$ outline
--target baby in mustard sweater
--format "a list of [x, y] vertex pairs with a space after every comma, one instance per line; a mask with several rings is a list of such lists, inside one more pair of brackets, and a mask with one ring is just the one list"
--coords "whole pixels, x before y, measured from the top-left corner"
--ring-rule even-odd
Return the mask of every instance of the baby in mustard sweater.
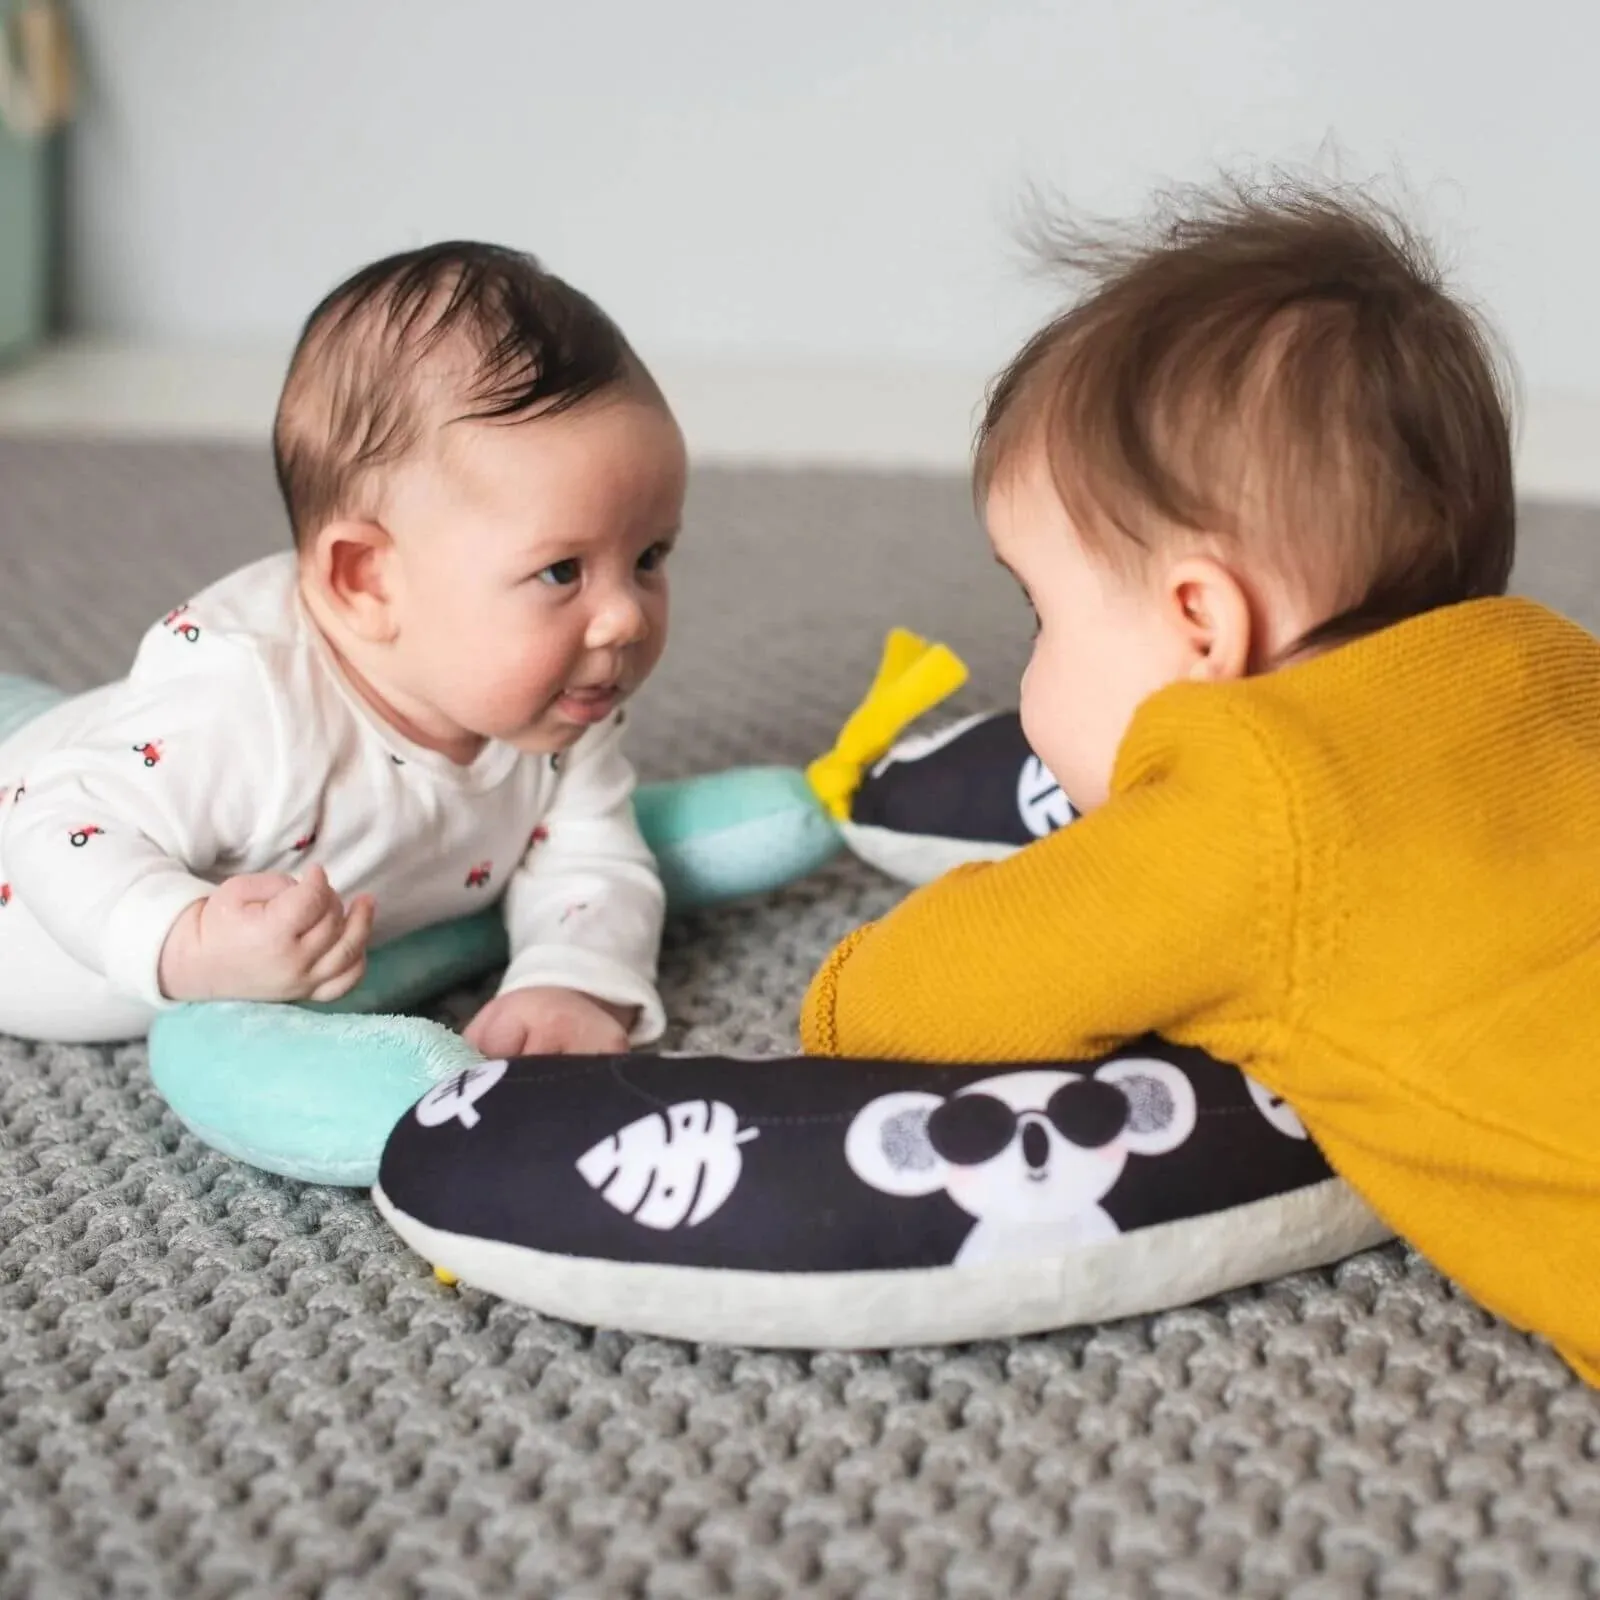
[[1015, 575], [1039, 621], [1020, 705], [1030, 743], [1086, 816], [1006, 861], [954, 871], [842, 943], [812, 982], [801, 1031], [811, 1053], [959, 1061], [1091, 1058], [1151, 1031], [1234, 1062], [1294, 1106], [1332, 1163], [1390, 1224], [1491, 1309], [1548, 1338], [1587, 1380], [1600, 1383], [1600, 654], [1600, 641], [1544, 608], [1505, 596], [1516, 534], [1510, 437], [1502, 384], [1485, 330], [1443, 287], [1425, 246], [1400, 220], [1360, 196], [1283, 187], [1198, 197], [1143, 236], [1062, 237], [1060, 259], [1090, 276], [1090, 293], [1033, 337], [993, 387], [977, 446], [976, 487], [997, 559]]

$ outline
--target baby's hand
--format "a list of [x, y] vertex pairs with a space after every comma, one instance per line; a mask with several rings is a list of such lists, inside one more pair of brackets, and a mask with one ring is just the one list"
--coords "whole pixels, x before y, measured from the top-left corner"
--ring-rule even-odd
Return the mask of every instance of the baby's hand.
[[371, 895], [356, 895], [347, 911], [320, 866], [312, 866], [299, 881], [280, 873], [241, 875], [224, 880], [211, 895], [189, 906], [171, 929], [160, 955], [159, 980], [163, 993], [172, 1000], [229, 999], [279, 1001], [336, 999], [351, 990], [363, 976], [375, 905]]
[[628, 1050], [628, 1032], [625, 1017], [631, 1022], [633, 1012], [615, 1008], [580, 992], [551, 987], [535, 987], [510, 991], [493, 999], [481, 1009], [463, 1034], [466, 1040], [489, 1059], [538, 1054], [620, 1054]]

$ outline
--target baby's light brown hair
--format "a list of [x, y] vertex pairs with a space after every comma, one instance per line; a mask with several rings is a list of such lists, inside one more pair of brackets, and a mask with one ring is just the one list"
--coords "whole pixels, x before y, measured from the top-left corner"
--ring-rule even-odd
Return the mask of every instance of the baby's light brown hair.
[[1332, 644], [1440, 606], [1505, 592], [1515, 549], [1515, 516], [1507, 376], [1490, 335], [1476, 315], [1448, 292], [1427, 244], [1396, 211], [1361, 192], [1286, 181], [1174, 193], [1144, 225], [1096, 230], [1059, 222], [1040, 229], [1045, 259], [1090, 282], [1088, 294], [1036, 334], [992, 385], [976, 448], [975, 487], [981, 500], [997, 477], [1042, 450], [1063, 506], [1094, 553], [1128, 571], [1184, 534], [1205, 536], [1294, 589], [1320, 619], [1298, 648]]
[[446, 241], [390, 256], [364, 267], [333, 289], [309, 315], [291, 359], [275, 419], [273, 442], [277, 478], [298, 547], [303, 548], [327, 523], [346, 516], [375, 517], [378, 475], [451, 423], [474, 421], [514, 423], [567, 411], [613, 385], [628, 383], [653, 400], [661, 400], [658, 389], [614, 322], [592, 300], [550, 272], [531, 254], [473, 241]]

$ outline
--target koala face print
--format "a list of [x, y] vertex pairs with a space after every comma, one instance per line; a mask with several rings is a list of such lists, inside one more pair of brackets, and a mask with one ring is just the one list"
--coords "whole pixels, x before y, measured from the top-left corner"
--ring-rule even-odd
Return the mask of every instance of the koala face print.
[[927, 1115], [928, 1142], [948, 1166], [947, 1193], [973, 1217], [1000, 1216], [1035, 1223], [1097, 1202], [1111, 1188], [1126, 1162], [1128, 1152], [1119, 1139], [1129, 1121], [1130, 1103], [1112, 1083], [1062, 1074], [1016, 1073], [955, 1094]]
[[1130, 1157], [1160, 1155], [1185, 1142], [1195, 1126], [1197, 1107], [1193, 1087], [1181, 1069], [1164, 1062], [1130, 1058], [1086, 1072], [1029, 1068], [981, 1080], [946, 1097], [918, 1090], [881, 1096], [856, 1114], [846, 1138], [846, 1160], [859, 1179], [880, 1191], [906, 1197], [943, 1191], [979, 1224], [961, 1251], [964, 1259], [1013, 1255], [1023, 1239], [1033, 1245], [1052, 1230], [1078, 1239], [1117, 1231], [1099, 1205], [1121, 1175]]

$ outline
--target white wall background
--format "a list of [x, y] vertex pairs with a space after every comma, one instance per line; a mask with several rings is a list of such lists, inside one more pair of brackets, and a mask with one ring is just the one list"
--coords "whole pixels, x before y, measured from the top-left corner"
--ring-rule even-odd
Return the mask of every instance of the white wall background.
[[1246, 162], [1312, 160], [1331, 137], [1350, 176], [1401, 169], [1467, 286], [1508, 334], [1530, 392], [1600, 399], [1600, 317], [1597, 313], [1600, 8], [1573, 0], [917, 0], [79, 0], [88, 108], [71, 141], [68, 308], [81, 331], [126, 338], [278, 347], [325, 288], [365, 258], [442, 235], [483, 235], [530, 247], [602, 300], [649, 358], [766, 368], [983, 374], [1002, 360], [1049, 299], [1025, 274], [1011, 232], [1026, 184], [1046, 184], [1099, 211], [1135, 208], [1152, 185]]

